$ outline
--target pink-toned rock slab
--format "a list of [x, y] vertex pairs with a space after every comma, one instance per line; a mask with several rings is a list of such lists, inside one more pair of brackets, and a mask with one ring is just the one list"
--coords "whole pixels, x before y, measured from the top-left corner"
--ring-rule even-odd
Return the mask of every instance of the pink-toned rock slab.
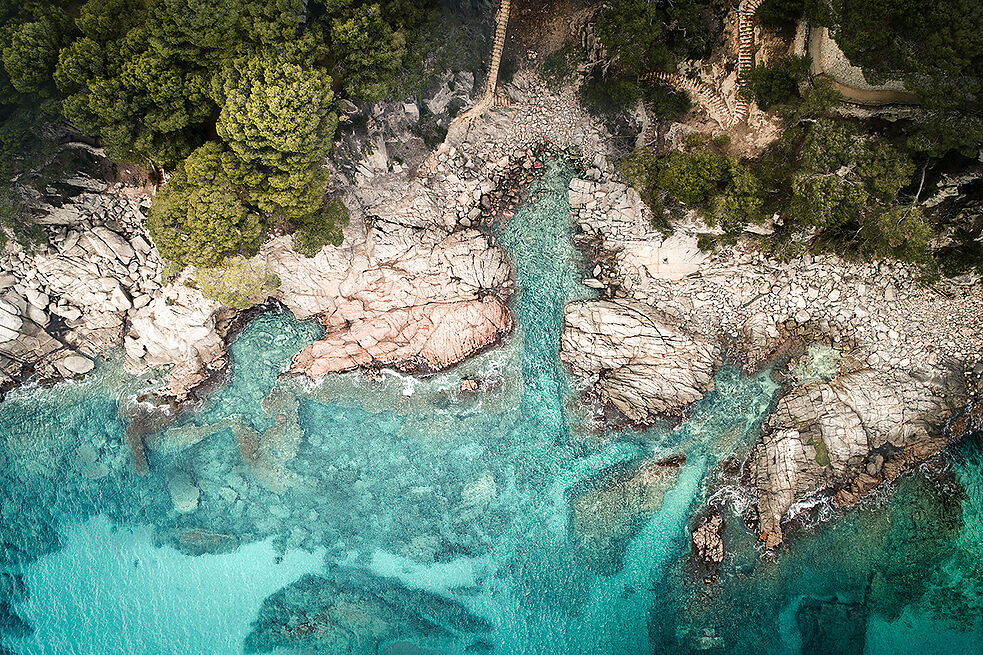
[[510, 311], [497, 296], [488, 296], [483, 299], [448, 303], [437, 303], [390, 310], [352, 323], [351, 327], [328, 334], [325, 339], [312, 343], [294, 357], [292, 372], [305, 372], [310, 378], [318, 378], [328, 373], [345, 371], [366, 365], [389, 366], [402, 370], [423, 371], [439, 371], [460, 362], [493, 343], [512, 330], [513, 320]]

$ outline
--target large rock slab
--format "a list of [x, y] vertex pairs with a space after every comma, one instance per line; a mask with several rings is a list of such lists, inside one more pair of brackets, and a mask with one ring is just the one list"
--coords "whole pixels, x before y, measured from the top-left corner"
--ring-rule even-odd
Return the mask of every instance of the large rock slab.
[[620, 300], [593, 300], [566, 305], [559, 357], [569, 365], [574, 373], [583, 377], [596, 376], [596, 388], [604, 400], [609, 401], [630, 419], [637, 422], [646, 422], [659, 415], [672, 414], [700, 399], [711, 386], [718, 347], [705, 338], [689, 332], [652, 308], [642, 304]]
[[354, 322], [351, 327], [331, 334], [307, 347], [295, 357], [292, 370], [316, 378], [329, 373], [349, 370], [362, 366], [391, 366], [401, 370], [424, 372], [439, 371], [459, 362], [495, 342], [512, 329], [513, 321], [509, 310], [497, 296], [489, 296], [481, 300], [415, 306], [403, 309], [396, 309]]
[[781, 521], [795, 503], [818, 492], [855, 484], [861, 486], [853, 500], [880, 483], [884, 477], [881, 466], [894, 455], [907, 459], [921, 453], [923, 459], [937, 452], [938, 448], [918, 447], [936, 442], [928, 432], [928, 418], [940, 410], [941, 401], [906, 375], [892, 377], [867, 369], [841, 375], [828, 382], [814, 382], [798, 386], [778, 401], [766, 424], [764, 435], [754, 454], [754, 477], [758, 493], [760, 538], [772, 549], [783, 540]]
[[435, 226], [426, 227], [377, 219], [360, 244], [323, 248], [314, 258], [306, 258], [294, 252], [285, 238], [267, 243], [259, 255], [281, 279], [277, 297], [300, 319], [317, 316], [328, 332], [326, 338], [304, 349], [294, 360], [293, 370], [314, 377], [364, 366], [390, 366], [409, 371], [429, 372], [444, 369], [489, 346], [511, 331], [514, 322], [502, 299], [511, 293], [511, 270], [503, 250], [488, 236], [472, 228], [451, 232]]
[[277, 296], [300, 320], [318, 316], [330, 331], [392, 310], [436, 303], [448, 303], [476, 300], [492, 292], [504, 295], [511, 284], [511, 271], [504, 250], [493, 244], [491, 238], [474, 229], [448, 233], [438, 229], [423, 229], [378, 222], [363, 242], [352, 247], [325, 247], [314, 258], [307, 258], [293, 251], [287, 238], [276, 239], [265, 245], [259, 256], [281, 280]]

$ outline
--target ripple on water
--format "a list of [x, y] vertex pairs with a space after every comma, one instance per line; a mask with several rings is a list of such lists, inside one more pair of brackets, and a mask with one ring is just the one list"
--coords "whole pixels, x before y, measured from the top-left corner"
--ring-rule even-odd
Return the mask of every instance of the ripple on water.
[[[571, 244], [566, 188], [574, 171], [556, 162], [497, 236], [516, 264], [518, 329], [503, 345], [443, 374], [417, 380], [388, 371], [374, 382], [357, 373], [331, 376], [317, 383], [277, 377], [297, 350], [319, 336], [319, 327], [276, 312], [255, 319], [231, 346], [232, 376], [198, 412], [178, 422], [188, 440], [152, 451], [146, 478], [132, 473], [118, 406], [148, 383], [116, 377], [106, 365], [90, 382], [21, 392], [0, 407], [0, 577], [0, 644], [17, 653], [62, 653], [81, 643], [93, 653], [240, 653], [245, 643], [264, 648], [283, 635], [286, 645], [329, 653], [572, 653], [731, 652], [795, 652], [821, 632], [822, 616], [857, 617], [853, 605], [863, 604], [869, 652], [886, 652], [909, 619], [904, 601], [923, 588], [904, 557], [932, 550], [896, 528], [905, 505], [889, 504], [855, 513], [835, 527], [802, 539], [776, 563], [758, 563], [752, 542], [744, 547], [754, 578], [725, 577], [708, 604], [684, 567], [690, 512], [703, 496], [708, 471], [724, 458], [746, 449], [777, 390], [766, 375], [751, 380], [726, 367], [717, 373], [716, 386], [679, 427], [657, 426], [645, 433], [587, 437], [573, 383], [556, 357], [564, 303], [593, 293], [581, 285], [581, 257]], [[616, 566], [599, 572], [584, 563], [571, 532], [570, 493], [578, 484], [620, 464], [684, 453], [687, 462], [629, 530]], [[934, 589], [979, 600], [970, 555], [980, 545], [979, 459], [966, 458], [960, 480], [975, 502], [928, 502], [931, 516], [951, 516], [959, 506], [963, 522], [943, 521], [949, 545], [915, 567], [939, 569]], [[171, 504], [167, 481], [180, 472], [199, 489], [198, 510], [179, 515]], [[483, 393], [464, 393], [459, 389], [463, 378], [493, 381]], [[907, 483], [898, 497], [904, 502], [932, 495]], [[835, 597], [849, 607], [811, 602]], [[966, 631], [945, 638], [958, 646]]]

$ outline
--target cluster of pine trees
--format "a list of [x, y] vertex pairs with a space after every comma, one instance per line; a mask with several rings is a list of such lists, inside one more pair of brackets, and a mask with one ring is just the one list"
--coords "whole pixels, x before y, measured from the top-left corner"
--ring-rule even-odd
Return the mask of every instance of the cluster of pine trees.
[[368, 102], [386, 96], [394, 74], [402, 64], [415, 29], [432, 15], [433, 6], [425, 0], [90, 0], [0, 1], [0, 119], [12, 116], [18, 107], [38, 108], [101, 140], [112, 159], [163, 168], [173, 173], [154, 205], [148, 226], [162, 255], [176, 264], [214, 265], [230, 255], [254, 252], [270, 224], [296, 230], [295, 241], [304, 252], [314, 252], [326, 243], [339, 240], [345, 213], [341, 204], [326, 198], [324, 161], [337, 125], [336, 97]]

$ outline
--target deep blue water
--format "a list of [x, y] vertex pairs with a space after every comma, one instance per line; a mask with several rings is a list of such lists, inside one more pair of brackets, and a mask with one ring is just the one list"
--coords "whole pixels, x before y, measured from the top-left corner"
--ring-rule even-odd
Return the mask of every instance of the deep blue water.
[[[298, 349], [319, 335], [316, 327], [275, 312], [256, 319], [231, 346], [232, 378], [198, 410], [147, 432], [149, 474], [137, 475], [124, 435], [138, 395], [157, 381], [124, 379], [110, 360], [85, 382], [18, 391], [0, 406], [0, 644], [12, 653], [360, 653], [632, 654], [637, 653], [980, 653], [983, 543], [983, 456], [973, 441], [956, 454], [945, 486], [918, 476], [905, 480], [894, 494], [797, 538], [776, 560], [763, 559], [737, 514], [727, 517], [732, 552], [719, 582], [707, 587], [688, 567], [688, 526], [722, 460], [745, 454], [777, 389], [765, 375], [751, 380], [726, 367], [718, 373], [716, 388], [694, 407], [684, 423], [637, 433], [599, 433], [591, 427], [592, 414], [556, 357], [563, 305], [591, 294], [581, 285], [580, 256], [570, 243], [566, 188], [573, 171], [556, 164], [498, 236], [517, 266], [519, 292], [513, 303], [519, 329], [505, 344], [447, 373], [420, 380], [385, 371], [378, 381], [356, 374], [329, 377], [315, 386], [278, 376]], [[615, 465], [684, 454], [687, 461], [619, 547], [602, 570], [578, 548], [571, 522], [570, 490]], [[168, 483], [190, 479], [199, 494], [193, 512], [176, 513]], [[481, 380], [486, 390], [472, 395], [458, 391], [463, 377]]]

